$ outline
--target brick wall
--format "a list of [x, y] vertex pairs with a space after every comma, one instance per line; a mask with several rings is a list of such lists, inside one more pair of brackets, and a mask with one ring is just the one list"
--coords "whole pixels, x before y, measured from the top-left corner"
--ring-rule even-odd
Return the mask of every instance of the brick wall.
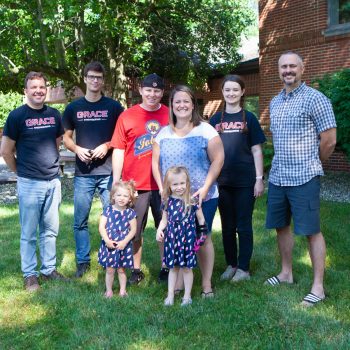
[[[308, 85], [316, 78], [326, 73], [336, 71], [346, 67], [350, 67], [350, 34], [342, 35], [324, 36], [323, 32], [327, 27], [327, 0], [259, 0], [259, 41], [260, 55], [259, 59], [260, 71], [260, 92], [259, 96], [260, 122], [267, 128], [269, 124], [269, 113], [268, 109], [271, 98], [281, 90], [282, 84], [278, 76], [277, 61], [281, 53], [287, 50], [294, 50], [300, 53], [304, 59], [305, 67], [303, 78]], [[350, 171], [349, 164], [343, 156], [341, 161], [336, 155], [328, 164], [333, 164], [333, 159], [338, 168]]]
[[[209, 79], [208, 83], [208, 87], [206, 93], [198, 94], [198, 98], [203, 99], [203, 106], [204, 104], [203, 113], [203, 117], [207, 118], [213, 115], [216, 111], [220, 110], [223, 106], [223, 99], [221, 90], [221, 86], [223, 78], [217, 78]], [[245, 95], [248, 96], [254, 96], [259, 95], [259, 73], [240, 74], [237, 72], [244, 80], [246, 88]], [[234, 71], [233, 74], [237, 74]]]

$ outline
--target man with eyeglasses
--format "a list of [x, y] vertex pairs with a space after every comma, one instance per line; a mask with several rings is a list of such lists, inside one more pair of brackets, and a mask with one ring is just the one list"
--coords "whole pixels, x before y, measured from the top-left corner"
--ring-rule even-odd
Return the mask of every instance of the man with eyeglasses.
[[[63, 115], [63, 122], [65, 133], [63, 138], [66, 148], [76, 154], [74, 186], [74, 236], [76, 244], [76, 254], [77, 270], [75, 276], [79, 278], [90, 269], [90, 239], [88, 227], [88, 219], [94, 194], [97, 189], [104, 208], [109, 204], [109, 192], [107, 188], [110, 179], [112, 168], [112, 151], [110, 143], [117, 120], [123, 109], [120, 103], [103, 95], [105, 70], [101, 62], [92, 62], [84, 67], [84, 81], [86, 85], [86, 95], [68, 104]], [[75, 130], [75, 140], [72, 136]]]

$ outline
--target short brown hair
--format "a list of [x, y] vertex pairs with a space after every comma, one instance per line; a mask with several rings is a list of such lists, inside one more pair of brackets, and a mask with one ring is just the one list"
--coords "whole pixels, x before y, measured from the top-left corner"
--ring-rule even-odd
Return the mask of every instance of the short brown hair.
[[29, 80], [38, 79], [43, 79], [45, 81], [45, 85], [47, 83], [47, 79], [45, 75], [41, 72], [30, 71], [26, 76], [24, 82], [24, 87], [27, 88], [27, 83]]
[[174, 128], [177, 122], [177, 119], [173, 112], [173, 103], [174, 97], [177, 92], [183, 92], [187, 93], [190, 97], [194, 106], [194, 108], [192, 112], [192, 117], [190, 121], [193, 123], [193, 126], [198, 126], [203, 119], [200, 115], [199, 113], [198, 104], [196, 99], [194, 93], [191, 88], [185, 85], [176, 85], [171, 92], [169, 99], [169, 124]]
[[87, 64], [84, 69], [84, 76], [86, 77], [89, 71], [93, 71], [98, 72], [103, 74], [103, 77], [105, 77], [105, 69], [103, 65], [98, 61], [94, 61]]

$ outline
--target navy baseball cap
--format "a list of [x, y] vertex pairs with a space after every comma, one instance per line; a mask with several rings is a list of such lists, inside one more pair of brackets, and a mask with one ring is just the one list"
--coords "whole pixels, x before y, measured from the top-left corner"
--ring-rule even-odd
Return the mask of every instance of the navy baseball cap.
[[164, 83], [163, 79], [158, 75], [155, 73], [148, 75], [142, 80], [141, 87], [148, 87], [161, 89], [163, 90], [165, 86]]

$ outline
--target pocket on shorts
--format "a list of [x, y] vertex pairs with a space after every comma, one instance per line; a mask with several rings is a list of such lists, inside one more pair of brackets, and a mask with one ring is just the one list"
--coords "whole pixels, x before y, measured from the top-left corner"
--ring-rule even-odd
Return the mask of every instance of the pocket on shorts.
[[320, 209], [320, 201], [318, 200], [310, 200], [309, 203], [309, 209], [312, 210], [316, 210]]

